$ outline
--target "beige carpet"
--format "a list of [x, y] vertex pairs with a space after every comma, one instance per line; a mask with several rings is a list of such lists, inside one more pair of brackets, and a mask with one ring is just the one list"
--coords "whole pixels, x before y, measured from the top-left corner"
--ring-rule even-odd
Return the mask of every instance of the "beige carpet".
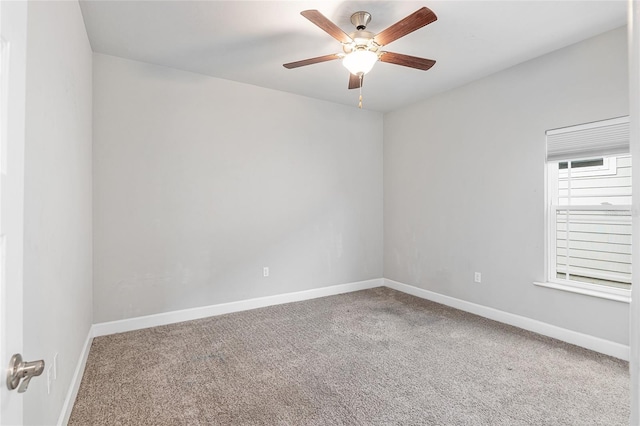
[[629, 423], [629, 384], [628, 363], [385, 288], [369, 290], [97, 338], [93, 342], [80, 389], [69, 425], [343, 425], [621, 425]]

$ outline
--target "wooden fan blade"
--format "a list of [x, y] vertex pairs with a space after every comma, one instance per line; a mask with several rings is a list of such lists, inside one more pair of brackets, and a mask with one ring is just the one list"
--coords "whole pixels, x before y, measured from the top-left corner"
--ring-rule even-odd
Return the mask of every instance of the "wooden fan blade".
[[294, 62], [283, 64], [284, 68], [291, 69], [303, 66], [319, 63], [337, 59], [339, 59], [341, 56], [337, 54], [329, 54], [331, 55], [326, 55], [318, 57], [312, 58], [307, 59]]
[[343, 31], [336, 25], [323, 15], [317, 10], [306, 10], [301, 12], [302, 17], [303, 16], [323, 30], [331, 36], [337, 40], [342, 43], [351, 43], [353, 40]]
[[361, 84], [361, 80], [363, 85], [363, 79], [362, 77], [362, 81], [359, 76], [350, 73], [349, 76], [349, 83], [348, 88], [351, 89], [355, 89], [360, 88]]
[[437, 17], [433, 11], [426, 7], [422, 7], [422, 8], [394, 24], [381, 32], [374, 37], [374, 40], [378, 45], [383, 46], [388, 44], [412, 32], [437, 20]]
[[395, 53], [391, 52], [383, 52], [380, 56], [380, 61], [404, 66], [418, 69], [426, 71], [430, 69], [437, 61], [434, 60], [423, 58], [402, 54]]

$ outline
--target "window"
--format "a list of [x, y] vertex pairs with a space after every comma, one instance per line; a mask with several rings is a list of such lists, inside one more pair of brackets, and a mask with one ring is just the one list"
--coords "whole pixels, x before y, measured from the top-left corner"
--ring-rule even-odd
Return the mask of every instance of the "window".
[[632, 221], [631, 160], [629, 153], [628, 116], [599, 122], [547, 131], [547, 184], [548, 206], [547, 217], [548, 239], [548, 282], [546, 286], [619, 300], [628, 300], [631, 283], [631, 225]]

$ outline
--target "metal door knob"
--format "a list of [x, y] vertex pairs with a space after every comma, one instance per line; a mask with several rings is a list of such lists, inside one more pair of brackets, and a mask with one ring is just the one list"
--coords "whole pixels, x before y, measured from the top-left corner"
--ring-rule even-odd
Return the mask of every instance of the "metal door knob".
[[21, 354], [14, 354], [11, 359], [7, 375], [7, 386], [9, 390], [14, 390], [19, 384], [18, 393], [22, 393], [26, 391], [30, 381], [33, 377], [41, 375], [44, 370], [45, 364], [44, 360], [41, 360], [29, 362], [24, 362], [22, 358]]

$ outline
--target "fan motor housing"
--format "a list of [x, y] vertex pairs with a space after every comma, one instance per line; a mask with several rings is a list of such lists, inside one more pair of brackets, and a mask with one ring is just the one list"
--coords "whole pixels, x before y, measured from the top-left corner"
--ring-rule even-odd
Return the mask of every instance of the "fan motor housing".
[[367, 50], [377, 52], [380, 47], [374, 40], [375, 34], [368, 31], [363, 30], [359, 30], [349, 34], [349, 36], [354, 42], [343, 44], [343, 51], [348, 54], [355, 50]]

